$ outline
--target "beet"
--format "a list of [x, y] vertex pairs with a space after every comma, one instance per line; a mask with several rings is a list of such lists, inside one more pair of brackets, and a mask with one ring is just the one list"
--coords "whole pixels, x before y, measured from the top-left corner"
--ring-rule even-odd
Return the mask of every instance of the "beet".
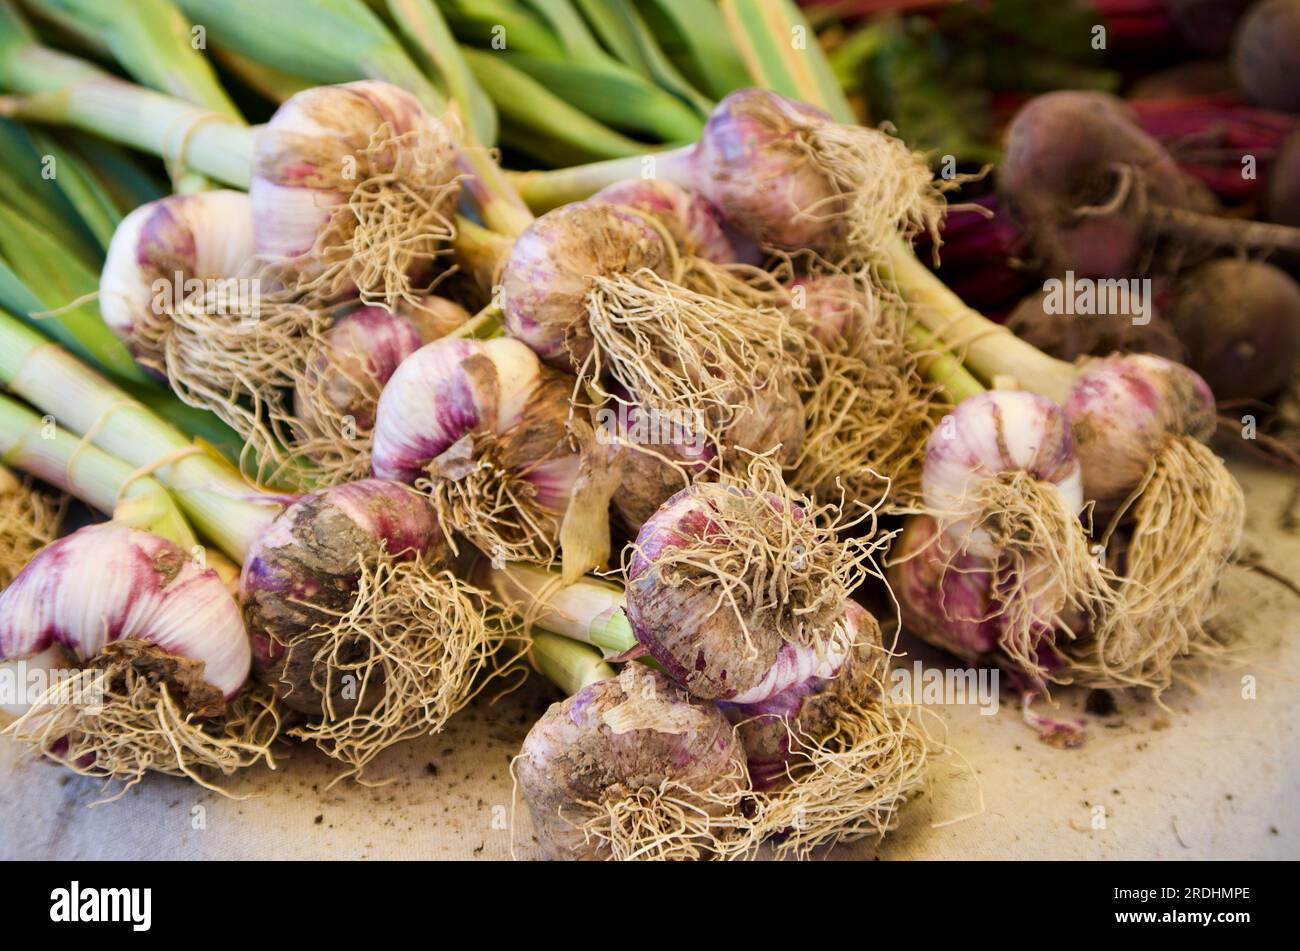
[[1266, 397], [1281, 388], [1300, 366], [1300, 287], [1283, 271], [1266, 263], [1222, 258], [1197, 267], [1180, 277], [1167, 315], [1189, 352], [1189, 365], [1203, 376], [1219, 400]]
[[1239, 88], [1248, 99], [1261, 105], [1287, 112], [1300, 112], [1300, 83], [1296, 80], [1300, 72], [1300, 0], [1260, 0], [1242, 20], [1232, 41], [1232, 59]]
[[1036, 97], [1022, 108], [1008, 129], [1005, 156], [998, 170], [998, 191], [1014, 222], [1023, 230], [1043, 269], [1050, 274], [1073, 270], [1080, 277], [1133, 276], [1152, 243], [1151, 229], [1138, 212], [1136, 196], [1131, 194], [1110, 213], [1080, 215], [1079, 208], [1105, 205], [1115, 197], [1120, 183], [1117, 168], [1127, 165], [1144, 184], [1147, 199], [1178, 208], [1189, 202], [1186, 182], [1172, 158], [1159, 143], [1137, 126], [1121, 100], [1101, 93], [1063, 91]]
[[1254, 0], [1165, 0], [1165, 5], [1180, 34], [1186, 43], [1198, 52], [1208, 55], [1223, 55], [1228, 51], [1234, 29]]
[[1161, 143], [1143, 130], [1121, 100], [1101, 93], [1062, 91], [1036, 97], [1023, 107], [1008, 128], [1006, 154], [998, 173], [998, 192], [1037, 263], [1048, 274], [1072, 272], [1083, 278], [1131, 278], [1142, 274], [1170, 272], [1187, 263], [1187, 254], [1204, 254], [1216, 248], [1300, 251], [1300, 229], [1215, 215], [1210, 193], [1183, 173]]

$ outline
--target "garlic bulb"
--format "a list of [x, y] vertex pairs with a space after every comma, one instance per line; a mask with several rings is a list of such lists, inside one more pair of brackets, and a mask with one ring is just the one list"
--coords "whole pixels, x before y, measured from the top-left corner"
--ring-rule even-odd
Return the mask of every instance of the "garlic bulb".
[[232, 307], [226, 318], [233, 324], [247, 315], [237, 279], [247, 278], [254, 253], [253, 214], [247, 193], [221, 190], [169, 196], [140, 206], [128, 214], [113, 233], [100, 279], [100, 307], [105, 323], [127, 344], [134, 356], [155, 373], [165, 376], [167, 339], [173, 332], [175, 318], [184, 301], [204, 301], [224, 284], [231, 296], [227, 299]]
[[1215, 429], [1215, 400], [1207, 384], [1199, 375], [1181, 364], [1150, 354], [1129, 354], [1088, 361], [1080, 373], [1064, 407], [1083, 466], [1083, 487], [1087, 498], [1096, 500], [1108, 510], [1121, 502], [1140, 483], [1156, 457], [1170, 440], [1182, 437], [1205, 442]]
[[[511, 337], [482, 340], [452, 338], [435, 341], [415, 352], [398, 367], [380, 397], [376, 419], [372, 465], [375, 476], [409, 483], [428, 491], [443, 523], [460, 532], [491, 558], [548, 563], [556, 553], [563, 521], [579, 480], [583, 457], [570, 439], [572, 380], [542, 367], [530, 349]], [[607, 520], [603, 529], [608, 547]]]
[[[317, 670], [329, 661], [318, 656], [322, 639], [307, 636], [317, 629], [322, 634], [347, 614], [357, 598], [358, 579], [379, 561], [381, 552], [396, 560], [426, 559], [439, 568], [450, 560], [450, 552], [435, 515], [424, 498], [404, 485], [370, 479], [309, 493], [284, 511], [257, 541], [244, 562], [240, 580], [240, 597], [253, 646], [254, 667], [259, 677], [278, 691], [287, 705], [300, 712], [320, 715], [323, 701]], [[345, 685], [338, 684], [334, 701], [341, 709], [352, 706], [342, 694]]]
[[848, 647], [841, 619], [848, 593], [860, 581], [866, 554], [857, 542], [843, 542], [836, 536], [833, 510], [814, 509], [770, 478], [762, 490], [735, 483], [698, 483], [674, 495], [645, 523], [632, 547], [627, 572], [627, 614], [638, 640], [673, 677], [696, 696], [747, 703], [762, 700], [814, 675], [833, 676]]
[[127, 640], [144, 642], [168, 657], [187, 659], [201, 666], [201, 679], [230, 700], [245, 683], [251, 667], [251, 649], [237, 605], [217, 573], [202, 566], [173, 543], [152, 534], [114, 523], [87, 526], [43, 549], [0, 596], [0, 659], [9, 660], [33, 657], [58, 644], [82, 665], [102, 653], [109, 644]]
[[550, 708], [529, 732], [514, 767], [538, 837], [549, 859], [699, 859], [747, 848], [748, 822], [740, 810], [749, 788], [743, 752], [730, 725], [714, 705], [693, 700], [661, 674], [638, 664], [630, 664], [615, 678], [598, 681]]
[[972, 500], [979, 496], [982, 486], [1009, 474], [1022, 473], [1033, 481], [1054, 488], [1065, 511], [1078, 515], [1084, 504], [1081, 468], [1064, 412], [1048, 398], [1024, 391], [994, 391], [966, 398], [932, 433], [927, 443], [922, 479], [924, 504], [930, 511], [944, 514], [945, 533], [961, 543], [964, 552], [991, 559], [1001, 554], [988, 527], [983, 524], [985, 513], [971, 510]]
[[823, 110], [763, 89], [749, 88], [729, 93], [713, 110], [700, 141], [676, 163], [670, 163], [668, 173], [680, 183], [694, 187], [719, 208], [729, 223], [761, 244], [793, 251], [812, 249], [834, 255], [865, 256], [899, 236], [934, 229], [942, 213], [942, 183], [934, 181], [924, 155], [912, 152], [902, 140], [877, 129], [839, 123]]
[[257, 254], [283, 268], [289, 286], [327, 300], [358, 292], [364, 300], [392, 304], [412, 294], [412, 284], [446, 248], [454, 233], [451, 221], [459, 189], [456, 157], [459, 129], [428, 114], [412, 94], [385, 82], [363, 81], [304, 90], [283, 103], [257, 137], [249, 195], [253, 206]]

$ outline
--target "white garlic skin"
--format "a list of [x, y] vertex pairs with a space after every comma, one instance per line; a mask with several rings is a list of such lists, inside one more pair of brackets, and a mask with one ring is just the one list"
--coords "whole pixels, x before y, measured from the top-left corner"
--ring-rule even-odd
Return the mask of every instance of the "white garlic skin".
[[[927, 443], [921, 486], [926, 507], [936, 513], [962, 512], [981, 481], [1020, 470], [1057, 488], [1068, 512], [1080, 513], [1084, 504], [1081, 468], [1065, 412], [1049, 398], [1025, 391], [991, 391], [966, 398], [933, 431]], [[947, 519], [949, 537], [966, 541], [966, 552], [989, 559], [999, 554], [987, 530], [973, 526], [971, 519]]]
[[57, 644], [83, 663], [98, 655], [109, 642], [128, 639], [143, 641], [168, 654], [203, 663], [203, 679], [229, 699], [236, 695], [250, 675], [251, 650], [238, 605], [217, 573], [172, 542], [147, 532], [111, 522], [88, 526], [49, 545], [38, 554], [0, 596], [0, 659], [11, 661], [37, 657]]

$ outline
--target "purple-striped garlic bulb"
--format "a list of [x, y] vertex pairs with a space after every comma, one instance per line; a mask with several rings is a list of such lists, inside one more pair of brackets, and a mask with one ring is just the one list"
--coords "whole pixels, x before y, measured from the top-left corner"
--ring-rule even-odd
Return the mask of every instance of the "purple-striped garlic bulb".
[[936, 520], [943, 554], [942, 575], [961, 570], [972, 558], [990, 566], [1002, 650], [1031, 677], [1042, 678], [1052, 673], [1044, 663], [1044, 626], [1064, 638], [1073, 637], [1072, 619], [1081, 612], [1092, 617], [1114, 609], [1109, 573], [1091, 545], [1079, 516], [1084, 507], [1080, 467], [1064, 412], [1048, 398], [1022, 391], [993, 391], [966, 398], [936, 429], [928, 441], [922, 479], [923, 507]]
[[408, 737], [434, 732], [472, 696], [476, 677], [486, 669], [503, 629], [485, 610], [476, 591], [461, 584], [449, 569], [453, 552], [426, 497], [402, 483], [369, 479], [312, 492], [288, 507], [255, 543], [245, 561], [240, 581], [240, 598], [253, 647], [254, 672], [272, 687], [285, 705], [310, 717], [310, 723], [294, 731], [358, 771], [383, 748]]
[[449, 299], [426, 294], [413, 303], [401, 301], [392, 309], [377, 305], [362, 305], [344, 314], [326, 331], [305, 362], [294, 389], [293, 448], [316, 463], [317, 484], [337, 483], [363, 477], [370, 471], [369, 456], [378, 401], [382, 389], [402, 361], [425, 344], [451, 333], [471, 318], [467, 311]]
[[1203, 622], [1214, 609], [1218, 579], [1241, 539], [1246, 515], [1243, 491], [1225, 465], [1205, 443], [1215, 430], [1214, 398], [1205, 382], [1193, 371], [1152, 354], [1131, 354], [1090, 361], [1082, 367], [1065, 406], [1083, 464], [1083, 488], [1088, 498], [1096, 500], [1105, 517], [1122, 519], [1129, 539], [1117, 588], [1121, 608], [1097, 626], [1089, 673], [1097, 681], [1150, 687], [1159, 693], [1172, 682], [1172, 665], [1180, 658], [1217, 652], [1218, 648]]
[[943, 210], [942, 189], [933, 179], [924, 156], [913, 152], [899, 139], [880, 130], [837, 123], [824, 111], [766, 90], [749, 88], [735, 91], [719, 102], [708, 120], [703, 136], [693, 148], [661, 159], [662, 175], [696, 190], [721, 210], [729, 224], [763, 244], [790, 251], [813, 249], [835, 257], [869, 255], [897, 237], [935, 228]]
[[659, 673], [633, 662], [615, 678], [598, 681], [550, 708], [529, 732], [513, 768], [530, 811], [536, 835], [548, 859], [603, 860], [716, 858], [747, 852], [753, 845], [752, 824], [743, 811], [749, 789], [744, 755], [732, 727], [715, 705], [692, 698]]
[[857, 542], [837, 538], [838, 513], [830, 506], [816, 508], [784, 487], [779, 478], [755, 468], [755, 488], [732, 482], [694, 484], [671, 497], [643, 526], [632, 546], [627, 571], [627, 613], [637, 639], [671, 676], [697, 697], [738, 702], [757, 702], [826, 669], [834, 670], [849, 648], [841, 620], [848, 594], [861, 580], [869, 553]]
[[0, 660], [12, 668], [20, 661], [29, 676], [16, 681], [46, 686], [41, 694], [9, 699], [5, 710], [20, 717], [8, 731], [74, 770], [134, 784], [149, 770], [193, 777], [200, 766], [226, 774], [270, 755], [266, 748], [278, 725], [273, 718], [243, 717], [241, 693], [250, 673], [251, 646], [236, 603], [218, 573], [172, 542], [147, 532], [110, 522], [85, 527], [45, 547], [0, 595]]
[[[254, 253], [252, 208], [247, 193], [217, 190], [162, 198], [137, 207], [121, 220], [110, 243], [100, 278], [100, 308], [104, 321], [144, 366], [160, 377], [167, 377], [169, 339], [188, 330], [188, 325], [176, 326], [177, 316], [197, 321], [217, 283], [226, 282], [232, 294], [238, 294], [237, 280], [251, 277], [250, 268]], [[232, 312], [211, 314], [235, 326], [246, 315], [237, 309]], [[237, 296], [230, 302], [238, 307], [241, 303]]]
[[828, 729], [810, 729], [809, 719], [818, 715], [816, 699], [844, 673], [846, 683], [850, 666], [863, 687], [860, 699], [878, 699], [882, 691], [888, 656], [883, 647], [878, 623], [864, 608], [852, 601], [847, 602], [839, 624], [844, 628], [843, 649], [819, 658], [809, 649], [789, 643], [762, 683], [719, 705], [736, 724], [746, 751], [753, 788], [766, 790], [783, 784], [797, 756], [798, 741], [792, 731], [824, 736]]
[[620, 393], [620, 398], [607, 402], [598, 436], [617, 457], [619, 481], [611, 500], [614, 511], [627, 529], [636, 532], [668, 498], [708, 471], [718, 454], [715, 446], [697, 430], [672, 419], [666, 419]]
[[883, 833], [893, 826], [900, 808], [919, 790], [925, 775], [927, 752], [926, 740], [904, 711], [887, 701], [884, 689], [889, 660], [876, 619], [857, 603], [847, 601], [839, 623], [848, 649], [838, 656], [806, 667], [802, 677], [784, 688], [756, 700], [735, 699], [719, 704], [735, 725], [744, 748], [754, 789], [765, 794], [756, 814], [760, 835], [776, 834], [776, 853], [805, 856], [819, 847]]
[[935, 519], [927, 515], [908, 516], [904, 529], [894, 547], [888, 573], [889, 585], [899, 604], [904, 629], [925, 641], [972, 664], [997, 652], [1004, 624], [993, 589], [994, 567], [974, 554], [958, 555], [949, 549]]
[[800, 275], [793, 277], [786, 286], [790, 309], [801, 316], [813, 338], [828, 348], [841, 349], [850, 345], [869, 329], [872, 323], [866, 291], [862, 283], [848, 274], [831, 272]]
[[795, 342], [785, 315], [775, 307], [757, 307], [684, 286], [693, 260], [679, 250], [671, 231], [654, 216], [600, 200], [562, 206], [538, 218], [515, 242], [503, 271], [501, 299], [508, 333], [530, 346], [542, 360], [599, 388], [613, 383], [664, 413], [703, 414], [713, 439], [729, 425], [743, 394], [761, 381], [790, 379], [796, 374]]
[[391, 84], [370, 80], [303, 90], [283, 103], [257, 136], [249, 194], [254, 210], [256, 250], [294, 290], [328, 301], [356, 293], [364, 300], [389, 304], [412, 297], [414, 285], [454, 238], [453, 217], [459, 189], [456, 154], [461, 133], [452, 120], [430, 116], [413, 95]]
[[575, 502], [592, 480], [584, 476], [584, 460], [601, 461], [591, 450], [594, 439], [571, 409], [572, 379], [542, 367], [533, 352], [517, 340], [505, 337], [486, 340], [452, 338], [432, 342], [405, 359], [380, 395], [371, 465], [376, 476], [410, 483], [427, 492], [444, 525], [460, 533], [493, 561], [518, 560], [544, 564], [554, 559], [566, 520], [590, 519], [608, 552], [608, 497], [580, 507]]
[[658, 231], [646, 217], [608, 203], [586, 202], [565, 205], [539, 217], [515, 242], [502, 275], [502, 301], [506, 326], [511, 335], [529, 345], [545, 363], [573, 372], [587, 362], [597, 344], [585, 318], [589, 300], [597, 289], [596, 279], [635, 274], [645, 269], [670, 281], [673, 277], [675, 249], [666, 230]]
[[758, 264], [762, 254], [752, 240], [728, 228], [719, 211], [698, 193], [663, 180], [642, 178], [625, 180], [606, 187], [592, 196], [591, 201], [617, 205], [655, 216], [677, 241], [682, 253], [695, 256], [716, 264]]
[[114, 232], [100, 280], [100, 305], [106, 324], [120, 337], [143, 368], [162, 379], [190, 405], [207, 408], [238, 432], [265, 463], [283, 462], [277, 423], [290, 417], [286, 394], [300, 375], [303, 355], [328, 322], [324, 312], [291, 299], [258, 274], [253, 237], [253, 211], [248, 195], [232, 190], [168, 196], [142, 206], [125, 217]]

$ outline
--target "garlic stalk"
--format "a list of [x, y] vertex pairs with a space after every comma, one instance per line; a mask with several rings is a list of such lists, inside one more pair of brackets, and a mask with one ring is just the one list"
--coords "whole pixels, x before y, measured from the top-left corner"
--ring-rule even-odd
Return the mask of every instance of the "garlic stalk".
[[[164, 487], [156, 481], [97, 448], [85, 444], [56, 425], [52, 419], [40, 417], [22, 405], [4, 396], [0, 396], [0, 460], [34, 478], [80, 500], [93, 509], [112, 515], [117, 522], [148, 531], [172, 541], [187, 551], [193, 551], [198, 543], [184, 517]], [[218, 559], [221, 564], [214, 565], [225, 578], [233, 577], [223, 559]], [[13, 476], [0, 469], [11, 481]], [[44, 541], [54, 540], [51, 533]]]
[[0, 381], [13, 393], [54, 418], [65, 430], [82, 435], [109, 455], [150, 472], [172, 492], [192, 525], [237, 563], [281, 508], [277, 500], [262, 498], [229, 464], [198, 446], [93, 371], [10, 316], [0, 311]]

